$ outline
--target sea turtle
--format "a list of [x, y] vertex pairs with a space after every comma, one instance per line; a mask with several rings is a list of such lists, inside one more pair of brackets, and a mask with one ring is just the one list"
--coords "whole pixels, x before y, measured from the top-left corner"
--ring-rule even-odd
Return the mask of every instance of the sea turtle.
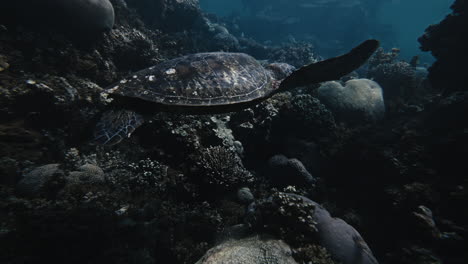
[[293, 66], [283, 63], [273, 63], [264, 68], [255, 58], [243, 53], [213, 52], [192, 54], [173, 59], [142, 70], [133, 74], [104, 90], [101, 94], [103, 101], [113, 105], [115, 109], [104, 113], [97, 125], [94, 135], [96, 143], [106, 145], [115, 145], [128, 136], [145, 121], [143, 116], [158, 111], [182, 111], [187, 114], [200, 113], [215, 113], [230, 112], [245, 108], [268, 98], [278, 92], [304, 85], [337, 79], [351, 72], [363, 64], [372, 55], [379, 45], [378, 40], [367, 40], [344, 55], [308, 65], [296, 70]]

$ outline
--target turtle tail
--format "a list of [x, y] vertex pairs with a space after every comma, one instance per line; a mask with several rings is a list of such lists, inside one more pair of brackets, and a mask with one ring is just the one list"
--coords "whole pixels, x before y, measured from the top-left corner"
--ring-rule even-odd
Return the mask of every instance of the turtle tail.
[[379, 46], [379, 41], [371, 39], [365, 41], [347, 53], [343, 55], [315, 63], [302, 67], [294, 72], [282, 81], [279, 91], [300, 86], [327, 81], [336, 80], [358, 68], [366, 62]]

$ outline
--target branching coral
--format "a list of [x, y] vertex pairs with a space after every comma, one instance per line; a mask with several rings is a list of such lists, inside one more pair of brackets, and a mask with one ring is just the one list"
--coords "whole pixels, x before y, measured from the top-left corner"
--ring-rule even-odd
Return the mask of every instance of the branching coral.
[[200, 172], [203, 176], [206, 182], [222, 189], [231, 189], [243, 184], [246, 184], [252, 182], [253, 178], [249, 171], [248, 171], [243, 167], [241, 159], [232, 151], [224, 147], [216, 146], [214, 147], [210, 147], [203, 150], [200, 157], [199, 164], [201, 170]]

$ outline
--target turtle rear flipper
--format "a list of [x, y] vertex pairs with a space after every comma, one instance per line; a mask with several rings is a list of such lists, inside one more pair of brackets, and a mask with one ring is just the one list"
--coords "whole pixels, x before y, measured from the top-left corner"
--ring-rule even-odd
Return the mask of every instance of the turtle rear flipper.
[[96, 126], [94, 133], [94, 142], [101, 145], [114, 145], [118, 143], [125, 138], [129, 137], [144, 121], [143, 117], [139, 114], [135, 112], [126, 110], [112, 111], [112, 110], [104, 113], [99, 121]]
[[315, 63], [302, 67], [294, 72], [282, 81], [280, 88], [280, 90], [307, 85], [309, 84], [327, 81], [336, 80], [358, 68], [363, 65], [379, 46], [379, 41], [375, 40], [367, 40], [362, 43], [347, 53], [343, 55]]

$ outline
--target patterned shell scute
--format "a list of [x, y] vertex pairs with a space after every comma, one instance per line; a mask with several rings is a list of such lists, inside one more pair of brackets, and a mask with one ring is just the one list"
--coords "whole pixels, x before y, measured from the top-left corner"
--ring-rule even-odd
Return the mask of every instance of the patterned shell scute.
[[142, 99], [148, 101], [170, 105], [193, 106], [206, 106], [223, 105], [249, 101], [266, 96], [272, 91], [273, 78], [269, 71], [265, 70], [256, 59], [246, 54], [239, 53], [211, 52], [213, 53], [199, 53], [185, 56], [170, 60], [146, 69], [142, 70], [112, 86], [106, 93]]

